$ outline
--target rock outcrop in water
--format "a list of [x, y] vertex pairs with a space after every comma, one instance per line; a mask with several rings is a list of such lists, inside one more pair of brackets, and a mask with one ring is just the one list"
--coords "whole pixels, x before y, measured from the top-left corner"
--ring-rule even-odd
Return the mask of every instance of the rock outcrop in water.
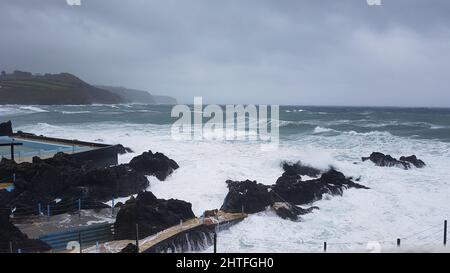
[[228, 186], [229, 191], [225, 198], [224, 202], [221, 208], [221, 210], [228, 212], [237, 213], [241, 212], [250, 213], [254, 213], [264, 211], [266, 207], [271, 205], [273, 201], [272, 193], [270, 191], [270, 187], [256, 182], [248, 180], [244, 181], [234, 181], [228, 180], [226, 182]]
[[0, 123], [0, 136], [8, 136], [13, 134], [12, 125], [11, 121], [7, 121], [9, 122]]
[[117, 152], [122, 155], [125, 154], [130, 153], [134, 153], [134, 152], [131, 148], [127, 147], [122, 146], [124, 145], [119, 144], [118, 146], [117, 144]]
[[143, 238], [163, 230], [180, 223], [180, 220], [184, 221], [195, 217], [190, 203], [181, 200], [169, 199], [171, 200], [158, 199], [150, 192], [140, 192], [136, 198], [132, 198], [125, 203], [120, 209], [119, 213], [117, 214], [116, 221], [114, 226], [115, 230], [115, 239], [136, 239], [136, 224], [138, 224], [139, 234], [139, 238]]
[[406, 162], [413, 164], [416, 168], [422, 168], [426, 166], [425, 162], [419, 159], [414, 155], [410, 156], [404, 156], [400, 157], [400, 160]]
[[301, 175], [307, 174], [316, 176], [317, 172], [303, 168], [301, 164], [293, 164], [283, 163], [284, 172], [274, 185], [270, 186], [260, 184], [255, 181], [226, 181], [229, 191], [225, 199], [221, 209], [227, 212], [237, 212], [254, 213], [263, 211], [270, 205], [280, 217], [287, 219], [297, 219], [297, 216], [311, 212], [314, 208], [306, 209], [301, 209], [295, 205], [306, 205], [318, 200], [322, 199], [324, 194], [338, 195], [342, 195], [344, 190], [350, 188], [369, 189], [361, 184], [356, 183], [350, 178], [345, 177], [341, 172], [331, 169], [321, 174], [320, 178], [310, 180], [302, 181]]
[[318, 207], [313, 207], [306, 209], [304, 209], [293, 204], [288, 202], [275, 202], [271, 207], [277, 215], [283, 219], [289, 219], [293, 221], [297, 221], [299, 215], [304, 215], [311, 212], [315, 209], [318, 209]]
[[166, 179], [169, 175], [173, 173], [173, 171], [179, 168], [179, 165], [173, 160], [169, 158], [163, 154], [158, 152], [153, 154], [152, 151], [148, 151], [132, 159], [129, 164], [130, 168], [145, 175], [152, 175], [157, 177], [161, 181]]
[[418, 168], [422, 168], [426, 165], [423, 161], [419, 159], [414, 155], [405, 157], [406, 156], [402, 156], [399, 160], [389, 155], [386, 155], [382, 153], [378, 152], [374, 152], [368, 157], [363, 157], [362, 160], [363, 162], [369, 160], [373, 162], [376, 166], [385, 167], [398, 167], [407, 170], [411, 168], [411, 164]]
[[297, 205], [305, 205], [321, 199], [324, 194], [338, 195], [342, 195], [344, 189], [353, 188], [360, 188], [367, 189], [367, 187], [354, 182], [350, 179], [345, 177], [341, 172], [332, 169], [321, 175], [321, 177], [317, 179], [302, 181], [300, 175], [293, 175], [290, 173], [285, 172], [276, 182], [272, 187], [275, 197], [275, 199], [279, 201], [290, 202]]
[[308, 165], [303, 164], [301, 161], [299, 161], [295, 163], [294, 164], [286, 162], [282, 163], [282, 167], [285, 173], [292, 175], [302, 175], [312, 177], [318, 177], [323, 171], [321, 170]]
[[52, 248], [44, 242], [40, 240], [30, 239], [11, 223], [9, 216], [9, 211], [7, 211], [0, 209], [0, 253], [6, 253], [11, 252], [18, 253], [19, 249], [23, 252], [41, 252], [48, 251]]

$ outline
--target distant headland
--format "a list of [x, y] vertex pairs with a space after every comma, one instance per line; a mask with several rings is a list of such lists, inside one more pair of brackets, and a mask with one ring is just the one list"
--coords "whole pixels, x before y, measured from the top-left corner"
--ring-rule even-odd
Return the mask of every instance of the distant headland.
[[177, 104], [177, 99], [167, 96], [163, 96], [153, 95], [146, 91], [109, 86], [96, 86], [88, 84], [76, 76], [70, 73], [48, 74], [33, 74], [30, 72], [19, 71], [17, 70], [9, 74], [2, 70], [0, 76], [0, 104], [49, 105], [70, 105], [101, 104], [140, 103], [157, 104]]

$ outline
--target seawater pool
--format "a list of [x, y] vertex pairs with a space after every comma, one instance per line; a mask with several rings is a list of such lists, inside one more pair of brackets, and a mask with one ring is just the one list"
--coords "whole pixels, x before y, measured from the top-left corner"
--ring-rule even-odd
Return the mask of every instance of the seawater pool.
[[[0, 139], [0, 143], [9, 143], [13, 142], [18, 143], [22, 143], [22, 145], [14, 147], [14, 154], [15, 158], [19, 159], [27, 158], [35, 156], [44, 157], [48, 157], [53, 155], [59, 152], [71, 153], [84, 151], [90, 149], [89, 147], [85, 147], [74, 145], [68, 145], [37, 141], [19, 138], [10, 137], [6, 136], [2, 136]], [[11, 150], [10, 146], [4, 146], [0, 148], [0, 158], [11, 158]]]

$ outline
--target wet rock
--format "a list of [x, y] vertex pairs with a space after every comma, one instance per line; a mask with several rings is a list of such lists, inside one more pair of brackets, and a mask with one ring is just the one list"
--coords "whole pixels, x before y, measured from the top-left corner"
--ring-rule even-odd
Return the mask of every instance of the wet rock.
[[313, 175], [317, 174], [317, 170], [307, 168], [303, 169], [304, 165], [298, 164], [283, 164], [284, 171], [281, 177], [279, 177], [275, 184], [271, 186], [260, 184], [255, 181], [245, 180], [247, 181], [227, 181], [229, 191], [221, 208], [223, 211], [235, 213], [243, 212], [248, 213], [254, 213], [263, 211], [270, 205], [281, 218], [297, 220], [298, 216], [311, 211], [316, 208], [304, 209], [300, 208], [294, 205], [304, 205], [322, 199], [324, 194], [338, 195], [342, 195], [344, 190], [350, 188], [368, 189], [369, 188], [355, 182], [350, 178], [344, 176], [341, 172], [331, 169], [322, 174], [319, 178], [310, 180], [302, 181], [301, 175]]
[[402, 156], [401, 155], [400, 160], [398, 160], [389, 155], [386, 155], [382, 153], [376, 152], [375, 152], [370, 155], [370, 157], [363, 157], [361, 161], [365, 161], [369, 160], [376, 164], [377, 166], [384, 167], [398, 167], [407, 170], [411, 168], [411, 164], [417, 168], [422, 168], [426, 166], [425, 162], [419, 159], [414, 155], [410, 156]]
[[139, 251], [138, 247], [135, 244], [129, 243], [126, 247], [122, 249], [120, 253], [138, 253]]
[[9, 122], [0, 123], [0, 136], [9, 136], [13, 134], [12, 125], [11, 121], [7, 121]]
[[[148, 180], [143, 174], [133, 170], [127, 165], [122, 165], [105, 168], [96, 169], [89, 163], [78, 161], [63, 153], [58, 153], [54, 157], [43, 160], [35, 156], [32, 163], [22, 163], [18, 164], [12, 160], [3, 159], [0, 163], [0, 177], [8, 177], [16, 173], [15, 190], [9, 195], [8, 200], [0, 200], [0, 205], [10, 207], [17, 207], [16, 213], [23, 215], [33, 215], [38, 213], [38, 203], [45, 207], [49, 205], [55, 208], [53, 214], [71, 212], [76, 205], [76, 200], [80, 199], [91, 200], [92, 205], [88, 206], [94, 208], [103, 208], [107, 205], [100, 203], [110, 200], [114, 197], [126, 197], [139, 192], [147, 188], [149, 184]], [[70, 204], [67, 209], [63, 209], [54, 201], [55, 199], [70, 200], [75, 200], [74, 204]], [[87, 207], [87, 203], [83, 203]]]
[[321, 199], [324, 194], [338, 195], [342, 195], [344, 189], [351, 188], [357, 188], [368, 189], [368, 188], [352, 181], [351, 179], [347, 178], [341, 173], [333, 169], [331, 169], [325, 173], [318, 179], [302, 181], [299, 175], [291, 175], [285, 172], [277, 181], [276, 184], [272, 186], [272, 190], [275, 201], [282, 202], [289, 202], [298, 205], [308, 204]]
[[179, 224], [180, 220], [185, 221], [195, 217], [190, 203], [181, 200], [169, 199], [171, 200], [158, 199], [150, 192], [140, 192], [136, 198], [132, 198], [123, 205], [117, 215], [115, 225], [115, 239], [136, 239], [136, 224], [138, 224], [139, 234], [139, 238], [144, 238], [151, 235], [175, 225]]
[[165, 180], [168, 176], [172, 174], [174, 170], [178, 169], [179, 165], [173, 160], [169, 158], [163, 154], [158, 152], [153, 154], [152, 151], [148, 151], [132, 159], [129, 164], [130, 168], [145, 175], [150, 175], [155, 176], [161, 181]]
[[286, 162], [283, 163], [282, 166], [285, 173], [289, 175], [302, 175], [312, 177], [314, 178], [320, 176], [320, 174], [324, 172], [323, 171], [319, 169], [304, 164], [300, 161], [297, 161], [299, 162], [293, 164]]
[[122, 155], [128, 153], [134, 153], [134, 152], [131, 148], [127, 147], [122, 146], [124, 145], [118, 144], [120, 145], [116, 145], [117, 149], [117, 152]]
[[411, 155], [413, 156], [404, 156], [400, 157], [400, 160], [403, 161], [408, 162], [412, 164], [417, 168], [422, 168], [426, 166], [425, 162], [417, 158], [416, 155]]
[[398, 167], [406, 170], [411, 168], [411, 164], [407, 162], [398, 160], [389, 155], [386, 155], [382, 153], [376, 152], [375, 152], [370, 155], [370, 157], [363, 157], [362, 160], [363, 162], [368, 160], [372, 161], [376, 165], [382, 167]]
[[293, 221], [297, 221], [299, 217], [297, 216], [302, 215], [312, 212], [314, 209], [318, 209], [318, 207], [313, 207], [306, 209], [301, 208], [291, 203], [285, 202], [275, 202], [271, 207], [275, 212], [278, 216], [284, 219], [289, 219]]
[[246, 181], [236, 181], [228, 180], [226, 182], [228, 186], [229, 191], [225, 198], [224, 202], [221, 208], [224, 212], [238, 213], [242, 212], [247, 213], [254, 213], [264, 211], [268, 205], [269, 207], [273, 202], [272, 195], [270, 191], [270, 187], [256, 182], [257, 181], [244, 180]]
[[126, 197], [144, 190], [150, 185], [146, 177], [142, 174], [130, 169], [126, 164], [117, 166], [101, 169], [91, 171], [81, 176], [77, 180], [77, 188], [81, 190], [79, 196], [83, 196], [98, 200], [105, 201], [110, 200], [114, 197]]

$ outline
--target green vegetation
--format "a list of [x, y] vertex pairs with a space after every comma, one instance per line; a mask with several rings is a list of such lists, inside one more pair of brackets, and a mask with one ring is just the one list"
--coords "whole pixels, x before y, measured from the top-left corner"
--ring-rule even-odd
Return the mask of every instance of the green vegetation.
[[73, 75], [66, 73], [56, 74], [34, 75], [28, 72], [15, 71], [11, 74], [2, 73], [0, 76], [0, 104], [45, 104], [49, 105], [68, 104], [89, 104], [96, 103], [113, 104], [127, 102], [123, 98], [112, 92], [99, 88], [90, 85]]

